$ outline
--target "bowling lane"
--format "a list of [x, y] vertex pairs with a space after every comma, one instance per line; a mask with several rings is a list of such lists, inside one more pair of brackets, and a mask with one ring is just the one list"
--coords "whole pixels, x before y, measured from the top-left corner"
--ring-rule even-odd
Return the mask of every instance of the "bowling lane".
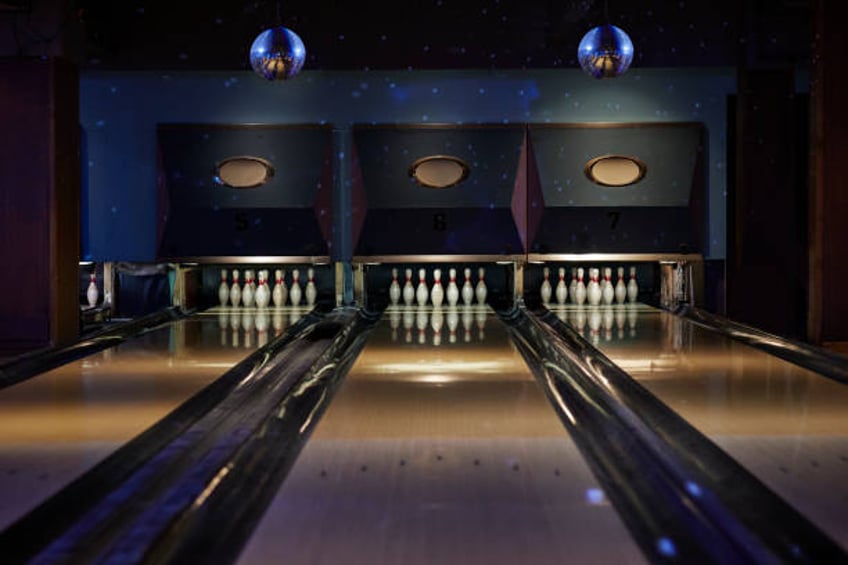
[[590, 563], [641, 563], [645, 561], [511, 341], [503, 323], [487, 308], [407, 309], [392, 307], [384, 314], [241, 555], [240, 564], [279, 562], [318, 563]]
[[214, 309], [153, 330], [116, 346], [52, 370], [0, 391], [0, 528], [4, 528], [127, 441], [140, 433], [245, 357], [303, 313], [298, 309], [259, 316], [253, 311]]
[[848, 470], [848, 387], [778, 358], [705, 329], [670, 313], [642, 305], [583, 308], [569, 306], [551, 308], [560, 318], [570, 323], [606, 355], [665, 403], [681, 415], [843, 546], [848, 549], [848, 484], [844, 479]]

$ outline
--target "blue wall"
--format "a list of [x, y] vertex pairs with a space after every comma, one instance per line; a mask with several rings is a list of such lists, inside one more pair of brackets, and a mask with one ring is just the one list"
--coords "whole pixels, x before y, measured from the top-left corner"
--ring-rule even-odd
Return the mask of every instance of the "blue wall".
[[[84, 175], [82, 257], [93, 260], [154, 261], [156, 252], [156, 124], [161, 123], [327, 123], [337, 128], [338, 171], [349, 170], [349, 136], [352, 123], [548, 123], [571, 122], [702, 121], [708, 130], [709, 258], [725, 258], [726, 178], [726, 96], [736, 91], [734, 69], [633, 69], [616, 80], [596, 81], [576, 69], [565, 70], [489, 71], [304, 72], [290, 82], [270, 83], [249, 72], [225, 73], [85, 72], [80, 80], [81, 120], [85, 133], [87, 169]], [[351, 242], [339, 240], [334, 255], [343, 258], [351, 256]], [[337, 192], [349, 186], [344, 177], [336, 181]], [[339, 218], [336, 225], [342, 229], [349, 225], [349, 218]], [[342, 192], [336, 202], [346, 202]]]

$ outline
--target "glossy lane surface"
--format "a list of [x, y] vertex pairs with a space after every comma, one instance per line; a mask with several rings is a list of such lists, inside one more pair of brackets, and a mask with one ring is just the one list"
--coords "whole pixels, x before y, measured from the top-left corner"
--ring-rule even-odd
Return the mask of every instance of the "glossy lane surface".
[[161, 327], [111, 348], [39, 375], [0, 392], [0, 527], [6, 526], [88, 469], [124, 443], [143, 431], [249, 354], [292, 321], [300, 317], [301, 312], [279, 312], [283, 319], [275, 322], [273, 312], [258, 317], [256, 311], [214, 309]]
[[579, 331], [608, 357], [762, 480], [843, 546], [848, 548], [848, 484], [844, 479], [848, 471], [848, 387], [773, 356], [710, 331], [665, 311], [642, 305], [615, 305], [607, 307], [553, 307], [553, 311]]
[[240, 563], [296, 562], [303, 563], [541, 563], [590, 562], [641, 563], [643, 558], [603, 493], [507, 335], [506, 328], [489, 309], [390, 309], [385, 313], [242, 554]]

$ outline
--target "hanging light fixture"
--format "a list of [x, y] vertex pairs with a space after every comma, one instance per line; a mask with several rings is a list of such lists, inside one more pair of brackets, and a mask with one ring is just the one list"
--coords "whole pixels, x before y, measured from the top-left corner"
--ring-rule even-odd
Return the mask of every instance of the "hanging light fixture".
[[[626, 72], [632, 62], [634, 53], [633, 43], [627, 34], [621, 29], [609, 23], [605, 23], [592, 29], [583, 36], [578, 47], [578, 59], [583, 70], [588, 74], [597, 79], [616, 77]], [[605, 18], [608, 22], [607, 6], [605, 1]]]
[[[291, 30], [281, 25], [277, 25], [260, 33], [255, 39], [250, 50], [250, 61], [252, 69], [259, 75], [268, 80], [286, 80], [293, 77], [300, 72], [304, 64], [306, 52], [304, 44], [300, 37]], [[277, 18], [280, 22], [280, 6], [277, 2]]]

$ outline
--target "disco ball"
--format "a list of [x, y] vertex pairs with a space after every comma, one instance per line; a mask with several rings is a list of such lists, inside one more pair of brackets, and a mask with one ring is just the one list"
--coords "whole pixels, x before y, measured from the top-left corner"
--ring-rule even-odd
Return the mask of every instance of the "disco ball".
[[257, 36], [250, 49], [250, 62], [253, 69], [257, 74], [268, 80], [285, 80], [293, 77], [300, 71], [304, 63], [306, 53], [304, 45], [300, 37], [289, 29], [282, 26], [278, 26], [264, 31]]
[[633, 44], [629, 37], [622, 29], [610, 24], [605, 24], [592, 29], [583, 36], [578, 48], [578, 59], [583, 70], [588, 74], [598, 79], [605, 78], [613, 78], [622, 74], [628, 69], [632, 61], [634, 52]]

